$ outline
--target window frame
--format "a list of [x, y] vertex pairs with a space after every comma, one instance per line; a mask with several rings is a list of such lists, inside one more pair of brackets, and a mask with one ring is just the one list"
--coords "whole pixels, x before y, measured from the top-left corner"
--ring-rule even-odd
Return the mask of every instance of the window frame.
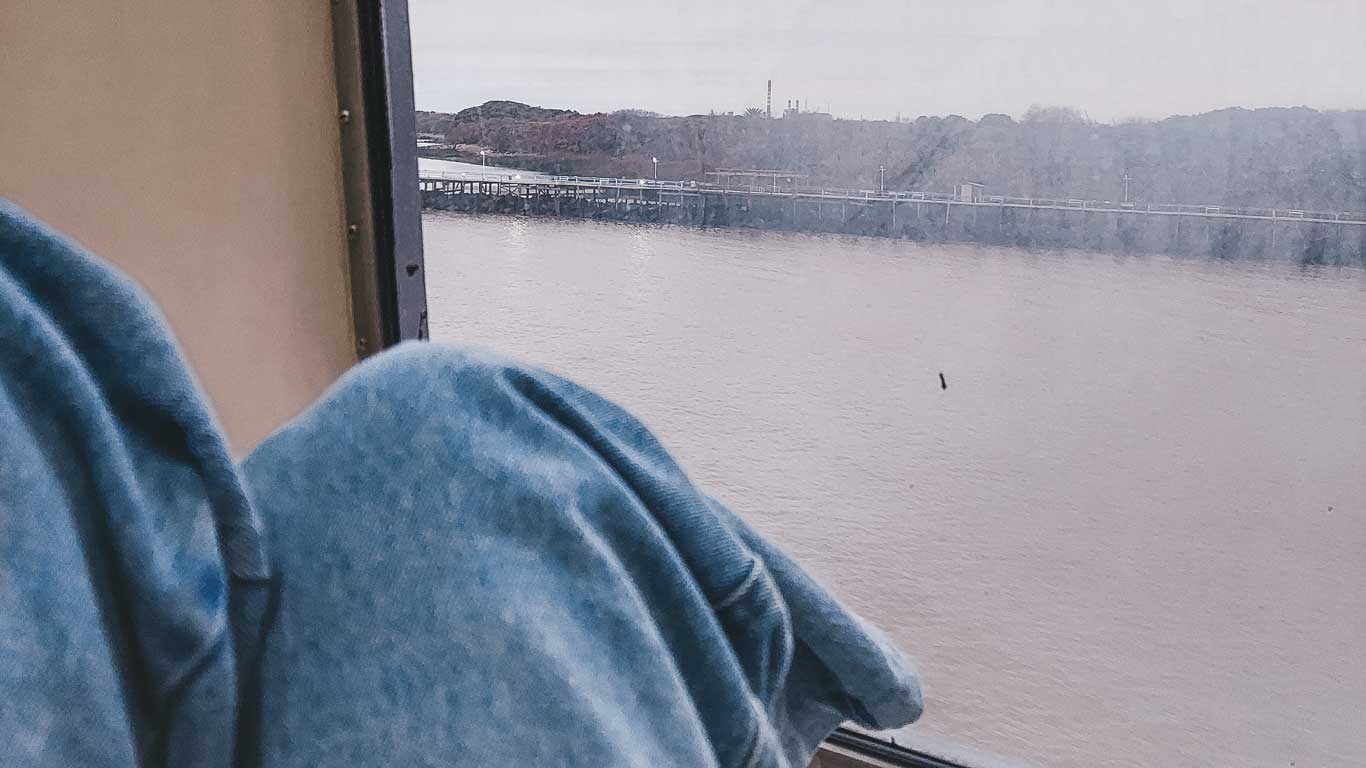
[[333, 34], [352, 308], [357, 356], [363, 358], [404, 341], [427, 339], [427, 309], [421, 221], [421, 198], [416, 182], [418, 170], [409, 18], [406, 0], [332, 0]]

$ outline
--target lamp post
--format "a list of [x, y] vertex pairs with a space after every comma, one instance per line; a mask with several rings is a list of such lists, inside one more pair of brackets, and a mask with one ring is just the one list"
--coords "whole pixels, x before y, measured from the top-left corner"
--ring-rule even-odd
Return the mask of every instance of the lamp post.
[[481, 165], [487, 167], [487, 150], [481, 150], [479, 154], [481, 158]]
[[879, 169], [880, 176], [879, 189], [879, 193], [885, 193], [885, 177], [886, 167], [880, 164]]
[[658, 179], [658, 162], [659, 162], [657, 157], [652, 157], [653, 169], [653, 178], [656, 182]]
[[1132, 177], [1126, 172], [1122, 178], [1124, 185], [1124, 202], [1126, 205], [1130, 202], [1129, 195], [1129, 187]]

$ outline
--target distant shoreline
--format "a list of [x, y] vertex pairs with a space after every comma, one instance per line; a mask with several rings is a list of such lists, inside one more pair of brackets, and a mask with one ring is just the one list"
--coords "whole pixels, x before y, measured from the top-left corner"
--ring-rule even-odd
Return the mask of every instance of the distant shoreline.
[[502, 166], [548, 174], [648, 178], [706, 181], [720, 168], [776, 169], [808, 186], [946, 192], [963, 182], [980, 182], [986, 194], [1033, 198], [1105, 200], [1333, 211], [1366, 211], [1366, 111], [1322, 112], [1307, 108], [1231, 109], [1152, 122], [1098, 124], [1066, 109], [1033, 110], [1020, 119], [997, 113], [974, 122], [960, 117], [920, 117], [907, 122], [840, 120], [797, 115], [780, 118], [734, 115], [660, 116], [633, 111], [588, 115], [509, 102], [491, 102], [456, 113], [418, 112], [418, 131], [447, 138], [448, 148], [423, 147], [422, 155], [477, 164], [481, 148]]

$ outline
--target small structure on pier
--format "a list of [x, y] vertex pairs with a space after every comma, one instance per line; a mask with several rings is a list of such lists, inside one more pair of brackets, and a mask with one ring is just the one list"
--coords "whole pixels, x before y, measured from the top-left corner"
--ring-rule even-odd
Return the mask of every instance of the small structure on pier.
[[955, 185], [954, 190], [953, 197], [956, 202], [975, 203], [983, 199], [984, 195], [985, 185], [977, 182], [965, 182]]

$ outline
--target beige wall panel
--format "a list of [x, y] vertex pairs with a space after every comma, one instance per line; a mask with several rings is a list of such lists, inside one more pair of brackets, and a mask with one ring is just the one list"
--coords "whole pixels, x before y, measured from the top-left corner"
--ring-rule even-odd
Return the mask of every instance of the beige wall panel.
[[328, 0], [88, 0], [84, 2], [9, 0], [0, 14], [0, 194], [16, 201], [133, 275], [160, 302], [240, 455], [307, 404], [355, 360], [347, 281], [339, 137]]

